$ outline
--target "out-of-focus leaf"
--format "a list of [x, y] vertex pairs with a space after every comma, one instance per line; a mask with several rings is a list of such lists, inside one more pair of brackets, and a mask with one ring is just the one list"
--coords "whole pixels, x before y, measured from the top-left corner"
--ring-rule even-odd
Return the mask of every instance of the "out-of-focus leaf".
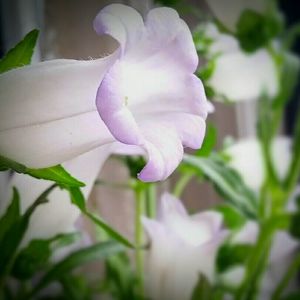
[[293, 214], [291, 218], [289, 230], [289, 233], [295, 238], [300, 239], [300, 212], [296, 212], [298, 213]]
[[133, 244], [131, 243], [124, 237], [110, 226], [103, 220], [99, 217], [94, 215], [88, 211], [86, 209], [84, 197], [79, 188], [72, 188], [68, 189], [70, 193], [72, 203], [76, 205], [81, 211], [81, 212], [97, 225], [99, 226], [112, 238], [126, 246], [132, 248], [134, 248]]
[[16, 278], [20, 280], [24, 280], [29, 279], [39, 270], [40, 270], [47, 264], [49, 259], [51, 255], [50, 242], [45, 240], [33, 240], [27, 247], [20, 252], [15, 261], [14, 265], [12, 269], [12, 275]]
[[22, 280], [26, 280], [31, 278], [38, 272], [44, 270], [47, 266], [54, 249], [58, 249], [60, 247], [66, 246], [73, 242], [78, 240], [79, 233], [70, 233], [68, 234], [59, 234], [52, 238], [41, 240], [43, 239], [32, 240], [26, 248], [22, 249], [16, 258], [12, 270], [12, 275], [16, 278]]
[[241, 228], [246, 222], [247, 220], [245, 216], [240, 213], [240, 212], [230, 205], [226, 204], [228, 205], [219, 205], [214, 209], [219, 212], [223, 215], [223, 221], [226, 227], [226, 228], [234, 230], [237, 229]]
[[64, 275], [68, 274], [75, 269], [89, 262], [104, 259], [110, 256], [119, 252], [124, 251], [124, 247], [118, 243], [111, 241], [99, 243], [83, 249], [74, 252], [64, 259], [56, 264], [43, 276], [33, 292], [33, 295], [42, 289], [52, 282], [62, 279]]
[[136, 175], [141, 171], [145, 164], [145, 160], [143, 157], [139, 156], [125, 156], [125, 157], [121, 159], [123, 160], [126, 166], [127, 166], [130, 173], [130, 175], [132, 178], [136, 178]]
[[300, 291], [295, 291], [297, 292], [293, 292], [287, 295], [288, 296], [284, 296], [280, 299], [283, 300], [299, 300], [300, 298]]
[[205, 29], [201, 26], [195, 29], [193, 33], [193, 39], [197, 53], [202, 56], [205, 56], [209, 54], [209, 48], [212, 43], [213, 43], [213, 39], [205, 35]]
[[300, 106], [298, 109], [295, 128], [294, 131], [293, 141], [292, 158], [287, 175], [284, 181], [284, 186], [287, 192], [292, 193], [295, 189], [297, 185], [299, 180], [300, 170]]
[[226, 165], [219, 157], [212, 155], [206, 158], [202, 157], [197, 157], [189, 155], [185, 155], [183, 160], [183, 164], [189, 166], [194, 170], [196, 175], [202, 178], [203, 176], [209, 180], [215, 186], [216, 190], [224, 199], [226, 201], [230, 203], [243, 214], [248, 217], [253, 219], [257, 218], [258, 210], [257, 200], [253, 192], [247, 187], [238, 173], [234, 170]]
[[10, 70], [15, 68], [22, 67], [22, 66], [30, 64], [31, 60], [37, 40], [39, 32], [38, 30], [33, 30], [27, 34], [21, 42], [20, 42], [13, 48], [8, 52], [0, 62], [0, 73], [2, 73]]
[[200, 149], [197, 151], [195, 153], [196, 156], [201, 156], [206, 157], [210, 155], [213, 149], [216, 144], [217, 140], [217, 128], [210, 124], [207, 124], [206, 134], [202, 145]]
[[300, 65], [300, 61], [299, 58], [291, 53], [285, 53], [283, 57], [283, 65], [282, 63], [280, 74], [281, 74], [280, 83], [280, 91], [278, 95], [274, 100], [272, 103], [272, 107], [275, 109], [282, 107], [290, 100], [295, 88], [299, 78]]
[[72, 233], [60, 234], [56, 235], [54, 238], [50, 239], [52, 252], [57, 249], [65, 247], [72, 244], [76, 242], [81, 238], [81, 234], [78, 232], [70, 232]]
[[49, 180], [55, 182], [59, 185], [64, 185], [74, 187], [83, 187], [85, 184], [72, 177], [61, 165], [59, 165], [47, 168], [39, 169], [32, 169], [25, 166], [2, 156], [0, 156], [0, 171], [4, 171], [9, 169], [13, 170], [18, 173], [27, 174], [38, 179], [42, 179]]
[[165, 6], [173, 7], [177, 7], [176, 6], [179, 2], [181, 0], [154, 0], [155, 3]]
[[32, 205], [26, 210], [25, 214], [20, 217], [10, 228], [5, 234], [0, 242], [1, 255], [0, 256], [0, 286], [5, 277], [10, 271], [10, 270], [13, 265], [14, 259], [18, 248], [28, 227], [31, 216], [35, 210], [38, 206], [47, 202], [47, 197], [50, 192], [56, 187], [56, 185], [52, 185], [38, 197]]
[[106, 262], [107, 286], [109, 287], [109, 291], [115, 299], [137, 299], [137, 295], [135, 294], [137, 279], [132, 269], [132, 265], [126, 253], [119, 253], [108, 258]]
[[191, 300], [206, 300], [213, 299], [213, 290], [208, 280], [203, 275], [199, 275], [199, 278], [195, 288], [194, 288]]
[[63, 277], [60, 281], [61, 284], [63, 288], [64, 299], [81, 300], [92, 300], [92, 291], [88, 284], [87, 280], [82, 276], [70, 276], [70, 274], [67, 274], [69, 275]]
[[20, 198], [18, 192], [16, 188], [13, 188], [13, 196], [11, 202], [4, 215], [1, 217], [0, 222], [0, 244], [3, 237], [6, 233], [13, 225], [15, 223], [19, 220], [20, 216]]
[[217, 255], [216, 264], [217, 269], [219, 273], [222, 273], [228, 270], [232, 267], [244, 264], [248, 258], [253, 246], [246, 244], [237, 244], [235, 245], [225, 244], [220, 247], [220, 248]]
[[241, 15], [237, 23], [237, 36], [239, 40], [241, 47], [247, 52], [252, 52], [267, 45], [271, 39], [275, 37], [281, 32], [283, 25], [281, 16], [277, 14], [263, 15], [255, 11], [251, 10], [245, 10]]

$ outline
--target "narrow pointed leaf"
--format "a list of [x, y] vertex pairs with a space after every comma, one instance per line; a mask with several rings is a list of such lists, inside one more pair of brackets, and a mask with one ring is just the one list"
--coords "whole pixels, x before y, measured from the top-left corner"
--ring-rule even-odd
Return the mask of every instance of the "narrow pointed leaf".
[[13, 195], [11, 203], [7, 210], [0, 220], [0, 244], [2, 239], [5, 234], [13, 225], [13, 224], [17, 222], [20, 217], [20, 198], [18, 192], [16, 188], [13, 188]]
[[42, 289], [52, 282], [61, 279], [64, 275], [85, 264], [94, 261], [104, 259], [109, 256], [115, 254], [119, 252], [124, 251], [125, 248], [118, 243], [111, 241], [99, 243], [72, 253], [67, 257], [53, 266], [45, 275], [41, 280], [33, 292], [34, 294]]
[[25, 166], [2, 156], [0, 156], [0, 171], [4, 171], [9, 169], [13, 170], [18, 173], [27, 174], [35, 178], [53, 181], [59, 185], [64, 185], [74, 187], [83, 187], [85, 184], [79, 181], [73, 177], [60, 165], [55, 166], [47, 168], [39, 169], [30, 169]]
[[190, 167], [198, 176], [207, 178], [214, 186], [216, 190], [224, 199], [226, 201], [230, 203], [243, 214], [248, 217], [253, 219], [257, 218], [258, 209], [257, 204], [257, 200], [254, 194], [245, 184], [242, 179], [236, 171], [226, 165], [223, 160], [215, 155], [212, 155], [206, 158], [204, 157], [197, 157], [189, 155], [184, 156], [183, 164]]
[[22, 67], [22, 66], [30, 64], [31, 60], [37, 40], [39, 32], [38, 30], [33, 30], [27, 34], [22, 41], [21, 41], [13, 48], [8, 52], [0, 62], [0, 73], [2, 73], [10, 70], [15, 68]]
[[21, 243], [29, 224], [30, 218], [32, 214], [38, 206], [42, 204], [47, 202], [47, 197], [50, 192], [56, 187], [56, 185], [52, 185], [38, 197], [36, 201], [26, 210], [25, 214], [20, 217], [10, 228], [5, 234], [0, 242], [1, 255], [0, 256], [0, 287], [6, 275], [9, 273], [12, 266], [18, 249]]
[[87, 210], [85, 205], [85, 201], [84, 197], [79, 188], [70, 188], [69, 190], [71, 198], [72, 203], [76, 205], [81, 211], [84, 215], [88, 217], [91, 221], [103, 229], [110, 237], [119, 242], [127, 247], [134, 248], [134, 246], [129, 240], [124, 237], [110, 226], [102, 219], [99, 217], [94, 215], [88, 211]]

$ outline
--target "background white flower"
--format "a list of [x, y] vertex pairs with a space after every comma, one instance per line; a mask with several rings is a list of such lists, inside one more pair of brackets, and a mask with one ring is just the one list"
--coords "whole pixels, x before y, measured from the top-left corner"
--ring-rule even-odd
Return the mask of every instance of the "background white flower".
[[[229, 165], [237, 171], [242, 177], [247, 185], [254, 190], [258, 192], [264, 181], [265, 175], [264, 166], [260, 143], [257, 138], [250, 138], [246, 139], [243, 139], [228, 147], [225, 151], [231, 158]], [[291, 160], [291, 139], [284, 136], [280, 136], [275, 139], [271, 149], [275, 170], [277, 171], [279, 178], [283, 179], [287, 173]]]
[[214, 89], [217, 95], [224, 96], [230, 101], [238, 102], [243, 101], [257, 100], [263, 93], [267, 93], [271, 97], [277, 96], [278, 88], [278, 84], [277, 73], [275, 63], [272, 57], [266, 49], [260, 49], [253, 53], [245, 53], [240, 47], [237, 40], [233, 36], [220, 33], [214, 24], [207, 24], [205, 33], [213, 40], [210, 51], [210, 54], [219, 56], [215, 60], [215, 67], [212, 76], [207, 83]]
[[157, 300], [189, 300], [201, 272], [210, 281], [215, 280], [215, 259], [217, 251], [226, 233], [221, 227], [222, 221], [222, 216], [216, 212], [205, 212], [189, 216], [180, 201], [169, 194], [162, 195], [157, 221], [146, 218], [143, 219], [144, 226], [149, 235], [151, 243], [148, 255], [147, 266], [145, 274], [147, 295], [152, 299]]

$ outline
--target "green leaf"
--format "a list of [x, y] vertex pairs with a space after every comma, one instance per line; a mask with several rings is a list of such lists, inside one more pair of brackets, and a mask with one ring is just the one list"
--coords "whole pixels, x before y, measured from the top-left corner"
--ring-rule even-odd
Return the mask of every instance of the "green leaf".
[[38, 30], [33, 30], [27, 34], [22, 41], [18, 43], [15, 47], [8, 52], [0, 62], [0, 73], [2, 73], [10, 70], [15, 68], [22, 67], [22, 66], [30, 64], [31, 60], [37, 40], [39, 32]]
[[300, 65], [300, 61], [299, 58], [291, 53], [285, 53], [283, 57], [283, 63], [281, 67], [280, 76], [281, 74], [280, 83], [280, 91], [278, 95], [274, 100], [272, 104], [273, 109], [277, 109], [284, 106], [291, 98], [292, 95], [294, 91], [299, 78]]
[[107, 273], [106, 280], [107, 286], [109, 287], [109, 291], [112, 295], [113, 299], [138, 299], [136, 294], [136, 290], [137, 278], [132, 269], [132, 265], [128, 256], [125, 251], [116, 255], [111, 256], [107, 259], [106, 264], [106, 275]]
[[293, 214], [290, 220], [289, 232], [294, 238], [299, 239], [300, 239], [300, 212], [298, 212]]
[[119, 252], [124, 251], [124, 247], [118, 243], [111, 241], [107, 241], [109, 242], [99, 243], [91, 246], [74, 252], [64, 259], [53, 266], [42, 278], [34, 290], [32, 294], [36, 293], [45, 287], [52, 282], [62, 279], [64, 275], [69, 273], [75, 269], [89, 262], [104, 259], [110, 256]]
[[42, 239], [32, 240], [27, 247], [21, 250], [17, 256], [12, 269], [12, 275], [16, 278], [20, 280], [27, 280], [31, 278], [38, 272], [43, 270], [47, 267], [50, 258], [54, 250], [68, 245], [78, 240], [79, 233], [70, 233], [68, 234], [59, 234], [52, 238], [48, 239]]
[[253, 246], [248, 244], [241, 244], [233, 245], [229, 244], [225, 244], [220, 247], [220, 248], [217, 255], [216, 264], [217, 270], [220, 274], [226, 271], [235, 266], [242, 265], [245, 263], [249, 256], [253, 248]]
[[80, 239], [81, 238], [81, 234], [78, 232], [70, 232], [72, 233], [60, 234], [56, 235], [54, 238], [50, 239], [52, 252], [60, 248], [62, 248], [74, 243]]
[[55, 166], [47, 168], [39, 169], [32, 169], [25, 166], [2, 156], [0, 156], [0, 171], [3, 171], [11, 169], [18, 173], [25, 174], [29, 175], [35, 178], [40, 179], [48, 180], [56, 182], [59, 185], [64, 185], [74, 187], [81, 187], [86, 185], [73, 177], [60, 165]]
[[19, 220], [20, 216], [20, 198], [18, 192], [16, 188], [13, 188], [13, 197], [11, 203], [7, 209], [7, 210], [0, 220], [0, 244], [3, 237], [6, 233], [13, 225], [15, 223]]
[[225, 163], [221, 158], [215, 155], [206, 158], [202, 157], [197, 157], [189, 155], [184, 155], [183, 164], [191, 167], [197, 176], [204, 177], [208, 179], [213, 184], [217, 191], [224, 199], [226, 201], [230, 203], [243, 214], [248, 217], [253, 219], [257, 219], [258, 209], [257, 200], [253, 192], [247, 187], [238, 173], [227, 165]]
[[93, 299], [92, 294], [92, 290], [90, 286], [89, 285], [88, 279], [83, 276], [70, 276], [70, 274], [68, 274], [61, 279], [60, 282], [63, 288], [63, 295], [62, 299], [83, 300], [91, 300]]
[[50, 242], [46, 240], [33, 240], [27, 247], [20, 252], [15, 261], [14, 265], [12, 269], [12, 275], [16, 278], [20, 280], [26, 280], [31, 278], [36, 272], [41, 270], [45, 267], [49, 260], [51, 253]]
[[237, 32], [236, 34], [242, 48], [247, 52], [253, 52], [260, 48], [268, 45], [269, 41], [278, 35], [282, 31], [283, 25], [281, 16], [275, 13], [268, 15], [263, 15], [255, 11], [251, 10], [245, 10], [241, 15], [237, 23]]
[[172, 7], [176, 7], [177, 3], [178, 4], [180, 0], [154, 0], [155, 3], [165, 6]]
[[196, 156], [201, 156], [206, 157], [210, 155], [212, 151], [216, 144], [217, 140], [217, 131], [216, 127], [209, 123], [210, 124], [207, 124], [206, 134], [202, 145], [201, 148], [197, 151], [195, 153]]
[[209, 300], [213, 299], [213, 290], [209, 282], [204, 275], [200, 275], [197, 283], [195, 288], [194, 288], [191, 300]]
[[30, 218], [32, 214], [38, 206], [47, 202], [47, 197], [50, 192], [56, 187], [56, 185], [52, 185], [38, 197], [32, 205], [26, 210], [25, 214], [20, 217], [10, 228], [5, 234], [0, 242], [1, 255], [0, 256], [0, 287], [5, 277], [9, 272], [13, 264], [16, 253], [21, 243], [29, 224]]
[[230, 205], [226, 204], [228, 205], [220, 205], [215, 208], [216, 211], [220, 212], [223, 216], [223, 220], [226, 227], [227, 228], [233, 230], [241, 228], [246, 222], [247, 220], [245, 216], [243, 215], [236, 209]]
[[213, 45], [213, 39], [205, 35], [205, 28], [202, 26], [198, 26], [193, 32], [193, 39], [197, 53], [201, 56], [205, 56], [209, 55], [209, 49], [211, 45], [212, 43]]
[[293, 292], [289, 294], [288, 295], [283, 297], [283, 298], [280, 299], [283, 300], [299, 300], [300, 298], [300, 291], [296, 291], [294, 292]]
[[91, 220], [95, 224], [102, 228], [109, 236], [124, 245], [131, 248], [134, 248], [133, 244], [130, 242], [124, 237], [110, 226], [102, 219], [99, 217], [94, 215], [88, 211], [87, 210], [85, 205], [85, 201], [84, 197], [79, 188], [70, 188], [67, 190], [69, 190], [71, 198], [72, 203], [76, 205], [81, 211], [81, 212]]

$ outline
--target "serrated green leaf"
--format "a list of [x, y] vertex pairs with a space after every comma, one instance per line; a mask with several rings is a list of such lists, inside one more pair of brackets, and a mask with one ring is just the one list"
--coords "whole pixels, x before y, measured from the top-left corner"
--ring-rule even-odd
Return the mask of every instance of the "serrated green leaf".
[[0, 222], [0, 244], [3, 237], [6, 233], [11, 227], [15, 223], [19, 220], [20, 216], [20, 199], [19, 194], [16, 188], [13, 188], [13, 195], [11, 203], [7, 209], [4, 215], [1, 217]]
[[37, 40], [39, 32], [38, 30], [33, 30], [27, 34], [21, 42], [20, 42], [13, 48], [8, 52], [0, 62], [0, 73], [2, 73], [10, 70], [16, 68], [24, 66], [30, 64], [31, 60]]
[[118, 243], [111, 241], [107, 241], [109, 242], [99, 243], [91, 246], [74, 252], [64, 259], [53, 266], [42, 278], [34, 290], [32, 294], [36, 293], [45, 287], [52, 282], [59, 280], [65, 275], [69, 273], [75, 269], [89, 262], [104, 259], [110, 256], [119, 252], [124, 251], [124, 247]]
[[32, 214], [38, 206], [47, 202], [47, 197], [50, 192], [57, 186], [53, 185], [43, 192], [26, 211], [10, 228], [5, 234], [0, 242], [1, 255], [0, 256], [0, 287], [6, 275], [9, 273], [14, 261], [17, 250], [21, 243], [29, 224], [30, 218]]
[[244, 215], [243, 216], [240, 212], [230, 205], [226, 204], [228, 205], [220, 205], [215, 208], [216, 211], [220, 212], [223, 216], [223, 221], [226, 227], [227, 228], [233, 230], [241, 228], [245, 223], [246, 223], [247, 219]]
[[88, 217], [93, 223], [99, 226], [112, 238], [124, 245], [131, 248], [134, 248], [133, 244], [124, 237], [110, 226], [102, 219], [99, 217], [94, 215], [88, 211], [87, 210], [85, 205], [85, 201], [84, 197], [79, 188], [72, 188], [68, 189], [70, 193], [72, 203], [76, 205], [81, 211], [84, 215]]
[[248, 244], [237, 244], [235, 245], [225, 244], [220, 247], [220, 248], [217, 255], [216, 262], [217, 271], [220, 273], [226, 272], [228, 270], [233, 267], [244, 264], [248, 258], [253, 248], [253, 246]]
[[4, 171], [9, 169], [13, 170], [18, 173], [25, 174], [29, 175], [35, 178], [53, 181], [59, 185], [64, 185], [72, 187], [82, 187], [86, 185], [73, 177], [60, 165], [55, 166], [47, 168], [39, 169], [32, 169], [25, 166], [2, 156], [0, 156], [0, 171]]
[[189, 155], [185, 155], [183, 160], [183, 164], [191, 167], [194, 171], [196, 175], [201, 177], [205, 176], [214, 186], [216, 190], [224, 199], [226, 201], [230, 203], [243, 214], [248, 217], [253, 219], [257, 219], [258, 209], [257, 200], [253, 192], [247, 187], [238, 173], [234, 170], [225, 164], [220, 158], [215, 155], [210, 155], [212, 156], [206, 158], [202, 157], [198, 157]]

